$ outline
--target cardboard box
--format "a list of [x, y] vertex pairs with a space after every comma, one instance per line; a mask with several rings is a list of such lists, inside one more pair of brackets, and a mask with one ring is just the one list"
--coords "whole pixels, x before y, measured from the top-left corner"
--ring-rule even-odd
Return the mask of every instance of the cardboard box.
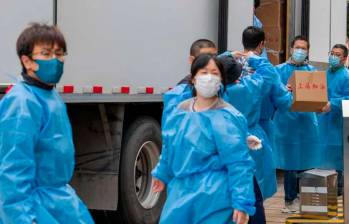
[[267, 53], [269, 61], [274, 65], [276, 65], [280, 64], [284, 62], [284, 53], [282, 52], [268, 51], [267, 49]]
[[326, 71], [316, 71], [312, 72], [304, 71], [295, 71], [290, 78], [288, 82], [291, 86], [293, 93], [293, 103], [291, 109], [292, 111], [305, 112], [318, 112], [326, 105], [328, 101], [327, 84]]
[[284, 0], [261, 0], [261, 2], [260, 7], [256, 9], [256, 16], [260, 19], [263, 24], [264, 27], [268, 26], [277, 27], [285, 27], [286, 21], [284, 15], [285, 17], [286, 1]]
[[301, 174], [299, 186], [300, 192], [300, 212], [304, 217], [309, 216], [318, 218], [325, 217], [323, 218], [336, 217], [338, 210], [337, 191], [337, 175], [336, 171], [332, 170], [328, 170], [312, 169], [314, 170], [309, 170]]
[[266, 26], [263, 28], [265, 33], [266, 39], [266, 48], [269, 49], [276, 51], [283, 51], [285, 48], [285, 33], [282, 28], [278, 27], [270, 27]]

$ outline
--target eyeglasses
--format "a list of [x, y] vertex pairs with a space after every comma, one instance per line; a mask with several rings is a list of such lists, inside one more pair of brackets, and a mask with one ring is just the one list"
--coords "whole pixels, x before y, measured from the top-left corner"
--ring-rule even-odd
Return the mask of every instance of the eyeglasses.
[[42, 49], [41, 51], [36, 53], [32, 53], [31, 56], [37, 55], [41, 55], [42, 56], [46, 59], [51, 59], [55, 56], [57, 58], [61, 59], [68, 54], [67, 53], [67, 52], [62, 51], [64, 50], [57, 50], [55, 51], [51, 49], [52, 50], [48, 49]]

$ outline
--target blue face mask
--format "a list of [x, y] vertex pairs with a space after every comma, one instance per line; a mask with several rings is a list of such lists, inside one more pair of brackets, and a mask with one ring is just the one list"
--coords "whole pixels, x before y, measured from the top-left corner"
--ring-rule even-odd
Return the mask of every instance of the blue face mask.
[[60, 80], [62, 76], [63, 72], [64, 63], [59, 60], [56, 58], [49, 60], [34, 60], [39, 66], [38, 70], [36, 71], [35, 72], [36, 76], [43, 82], [47, 84], [57, 84]]
[[294, 49], [292, 56], [292, 59], [295, 61], [293, 62], [300, 63], [304, 62], [307, 57], [307, 51], [306, 51], [302, 49]]
[[340, 59], [339, 57], [334, 55], [330, 55], [329, 58], [329, 62], [330, 68], [333, 68], [331, 69], [339, 67], [341, 65], [340, 63]]

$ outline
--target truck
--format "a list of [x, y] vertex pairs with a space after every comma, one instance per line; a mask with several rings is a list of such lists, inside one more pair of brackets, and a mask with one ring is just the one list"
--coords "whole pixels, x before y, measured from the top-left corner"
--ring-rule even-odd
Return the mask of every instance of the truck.
[[[241, 36], [243, 29], [253, 24], [254, 8], [254, 0], [180, 0], [172, 1], [150, 0], [130, 0], [126, 1], [104, 0], [33, 0], [29, 1], [13, 0], [2, 0], [0, 10], [0, 27], [1, 31], [0, 54], [0, 98], [20, 77], [20, 64], [15, 51], [15, 42], [21, 31], [31, 22], [37, 22], [57, 25], [65, 36], [68, 46], [68, 54], [65, 64], [65, 71], [61, 81], [56, 87], [66, 104], [73, 131], [74, 142], [76, 149], [76, 169], [71, 183], [78, 194], [91, 210], [110, 211], [120, 211], [125, 223], [157, 223], [166, 197], [166, 192], [155, 193], [151, 190], [153, 183], [151, 172], [158, 162], [161, 151], [161, 139], [162, 95], [189, 73], [188, 57], [190, 44], [197, 39], [206, 38], [216, 42], [220, 51], [242, 49]], [[280, 62], [286, 60], [291, 39], [295, 36], [301, 34], [309, 37], [311, 45], [310, 62], [321, 65], [326, 62], [329, 50], [334, 43], [346, 43], [347, 0], [280, 0], [282, 9], [280, 15], [285, 22], [281, 23], [282, 33], [277, 39], [281, 41], [283, 57]], [[262, 6], [274, 0], [262, 0]], [[272, 53], [276, 52], [268, 49]]]

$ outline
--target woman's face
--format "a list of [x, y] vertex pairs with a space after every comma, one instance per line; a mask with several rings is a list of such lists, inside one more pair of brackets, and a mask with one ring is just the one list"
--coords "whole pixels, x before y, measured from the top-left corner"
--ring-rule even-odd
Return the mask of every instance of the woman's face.
[[214, 60], [211, 59], [207, 65], [203, 68], [198, 70], [198, 71], [194, 78], [193, 83], [194, 85], [195, 81], [195, 77], [198, 76], [202, 75], [211, 74], [217, 76], [221, 79], [222, 79], [222, 77], [219, 69], [214, 61]]

